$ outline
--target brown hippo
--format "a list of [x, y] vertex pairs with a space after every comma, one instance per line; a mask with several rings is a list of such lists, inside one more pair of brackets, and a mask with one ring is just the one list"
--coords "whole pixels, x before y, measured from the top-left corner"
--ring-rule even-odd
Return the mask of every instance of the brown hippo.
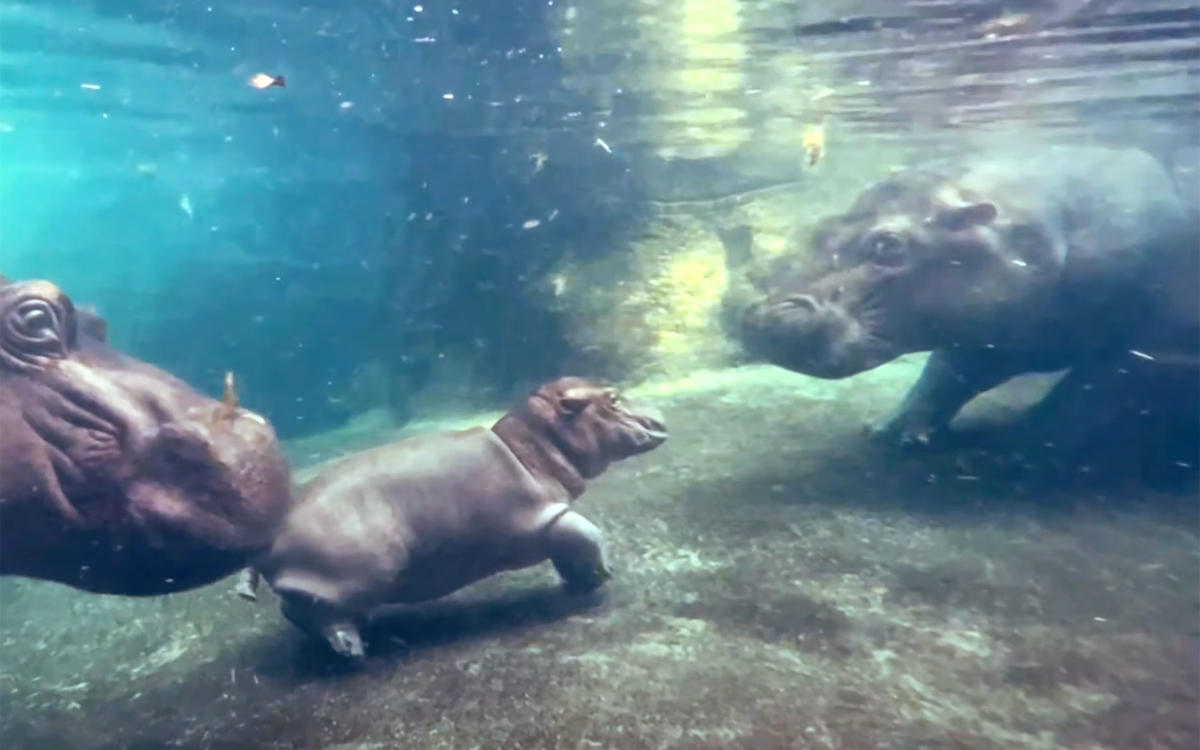
[[171, 375], [108, 347], [104, 320], [92, 313], [76, 309], [67, 295], [47, 281], [11, 282], [0, 276], [0, 573], [55, 581], [89, 592], [142, 596], [182, 591], [215, 581], [238, 570], [266, 548], [290, 504], [290, 474], [270, 425], [260, 416], [237, 407], [230, 381], [226, 403], [205, 397]]
[[[868, 370], [908, 352], [933, 351], [918, 381], [877, 434], [904, 442], [930, 442], [974, 396], [1022, 373], [1071, 369], [1027, 426], [1048, 446], [1066, 431], [1098, 427], [1126, 381], [1157, 404], [1138, 408], [1168, 410], [1182, 407], [1148, 384], [1161, 373], [1175, 384], [1195, 383], [1193, 368], [1200, 339], [1196, 232], [1165, 170], [1144, 151], [1090, 147], [1053, 147], [981, 156], [946, 171], [905, 170], [866, 189], [846, 213], [822, 219], [813, 233], [810, 258], [797, 274], [776, 274], [765, 297], [745, 310], [740, 335], [749, 351], [788, 369], [823, 378], [841, 378]], [[1073, 403], [1066, 413], [1050, 407]]]
[[364, 654], [358, 622], [383, 605], [421, 602], [440, 597], [498, 572], [525, 568], [550, 559], [569, 588], [587, 590], [600, 586], [609, 576], [598, 529], [570, 506], [585, 490], [585, 481], [601, 474], [612, 462], [652, 450], [668, 437], [657, 411], [632, 405], [615, 390], [572, 376], [542, 386], [489, 429], [482, 427], [403, 440], [341, 459], [306, 486], [271, 548], [248, 572], [238, 592], [251, 599], [260, 573], [280, 597], [283, 614], [303, 631], [326, 640], [339, 655], [357, 658]]

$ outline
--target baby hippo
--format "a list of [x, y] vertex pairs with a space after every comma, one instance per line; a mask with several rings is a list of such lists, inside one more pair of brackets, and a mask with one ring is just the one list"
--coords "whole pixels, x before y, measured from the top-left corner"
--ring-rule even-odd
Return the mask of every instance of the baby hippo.
[[591, 590], [609, 578], [600, 530], [570, 506], [584, 491], [586, 481], [601, 474], [610, 463], [652, 450], [666, 440], [667, 432], [656, 409], [631, 404], [614, 389], [571, 376], [545, 384], [491, 427], [414, 437], [350, 456], [334, 464], [306, 486], [270, 550], [254, 562], [239, 586], [239, 594], [252, 599], [260, 574], [280, 597], [283, 614], [301, 630], [326, 640], [337, 654], [360, 659], [365, 654], [358, 624], [380, 605], [426, 602], [502, 571], [529, 567], [549, 559], [570, 590]]

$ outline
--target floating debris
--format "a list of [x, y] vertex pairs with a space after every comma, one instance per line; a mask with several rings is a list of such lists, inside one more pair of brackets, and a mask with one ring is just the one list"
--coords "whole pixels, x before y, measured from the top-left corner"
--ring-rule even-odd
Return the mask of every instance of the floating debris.
[[975, 38], [992, 39], [1017, 34], [1031, 29], [1032, 19], [1029, 14], [1021, 13], [1017, 14], [1008, 14], [990, 19], [977, 26], [970, 35]]
[[101, 88], [100, 84], [89, 83], [81, 83], [80, 86], [81, 89], [93, 91], [100, 90]]
[[257, 73], [249, 79], [248, 83], [251, 87], [262, 90], [275, 86], [286, 87], [286, 81], [284, 76], [273, 76], [263, 73]]
[[613, 152], [609, 146], [604, 140], [599, 137], [595, 139], [594, 145], [598, 146], [607, 152], [607, 153], [612, 154]]
[[180, 199], [178, 206], [189, 218], [189, 219], [194, 217], [194, 210], [190, 198], [187, 194], [183, 194]]
[[523, 222], [522, 227], [523, 229], [528, 230], [538, 227], [542, 222], [538, 219], [530, 219]]
[[1130, 349], [1129, 353], [1135, 356], [1148, 361], [1155, 361], [1155, 357], [1149, 354], [1136, 350]]

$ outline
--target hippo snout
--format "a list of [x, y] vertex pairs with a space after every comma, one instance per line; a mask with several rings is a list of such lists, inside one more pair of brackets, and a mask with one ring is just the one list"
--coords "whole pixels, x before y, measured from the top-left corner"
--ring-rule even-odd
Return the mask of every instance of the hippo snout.
[[634, 439], [639, 448], [647, 450], [654, 448], [663, 443], [669, 435], [662, 413], [656, 406], [642, 401], [631, 402], [627, 407], [640, 429], [635, 432]]
[[775, 299], [769, 298], [753, 304], [746, 311], [742, 320], [742, 337], [750, 353], [777, 364], [783, 364], [796, 359], [809, 359], [829, 349], [839, 326], [838, 315], [810, 294], [795, 294]]
[[871, 368], [894, 356], [879, 337], [871, 334], [861, 320], [856, 319], [841, 304], [806, 293], [793, 293], [768, 297], [748, 306], [742, 316], [740, 337], [748, 353], [769, 363], [811, 376], [833, 379], [846, 377]]

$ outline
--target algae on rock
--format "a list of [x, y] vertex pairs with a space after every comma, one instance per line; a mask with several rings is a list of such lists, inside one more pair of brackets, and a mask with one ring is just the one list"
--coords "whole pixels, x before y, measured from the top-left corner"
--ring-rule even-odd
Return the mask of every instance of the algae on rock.
[[591, 260], [568, 258], [552, 273], [557, 307], [567, 320], [568, 339], [594, 369], [610, 377], [630, 376], [640, 380], [649, 374], [680, 373], [724, 359], [730, 347], [717, 329], [715, 313], [728, 286], [725, 251], [721, 241], [695, 217], [680, 215], [658, 218], [646, 235], [633, 241], [626, 252]]

